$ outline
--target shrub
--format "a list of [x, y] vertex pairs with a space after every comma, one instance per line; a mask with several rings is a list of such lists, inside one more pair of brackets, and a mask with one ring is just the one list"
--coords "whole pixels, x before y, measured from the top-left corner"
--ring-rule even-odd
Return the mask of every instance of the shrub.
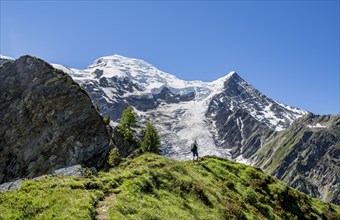
[[98, 103], [97, 103], [95, 107], [95, 108], [98, 114], [99, 113], [100, 115], [100, 111]]
[[106, 115], [103, 119], [105, 125], [108, 125], [110, 122], [110, 116], [108, 115]]
[[254, 204], [257, 202], [257, 195], [254, 191], [253, 189], [249, 188], [248, 188], [245, 193], [245, 200], [247, 203]]
[[121, 162], [121, 158], [119, 152], [120, 151], [116, 148], [114, 148], [110, 151], [109, 156], [108, 163], [112, 166], [116, 166]]

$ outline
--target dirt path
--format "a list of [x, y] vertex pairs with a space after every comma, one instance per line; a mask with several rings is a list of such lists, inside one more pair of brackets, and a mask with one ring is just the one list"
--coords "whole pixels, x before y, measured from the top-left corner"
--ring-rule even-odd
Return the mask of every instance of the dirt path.
[[97, 206], [96, 211], [97, 214], [96, 217], [97, 220], [107, 220], [108, 218], [108, 211], [109, 207], [113, 202], [115, 199], [115, 194], [112, 194], [104, 198], [104, 200], [100, 201]]

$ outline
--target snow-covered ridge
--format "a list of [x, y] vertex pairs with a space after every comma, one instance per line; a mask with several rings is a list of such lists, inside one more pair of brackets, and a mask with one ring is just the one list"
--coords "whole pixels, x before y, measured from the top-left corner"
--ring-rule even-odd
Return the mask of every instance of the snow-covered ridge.
[[55, 64], [51, 63], [51, 64], [54, 68], [62, 71], [70, 75], [74, 74], [77, 70], [73, 71], [73, 70], [63, 65], [57, 64]]
[[0, 59], [14, 60], [14, 58], [2, 55], [1, 53], [0, 55]]
[[[155, 94], [159, 93], [166, 86], [173, 94], [186, 94], [192, 92], [196, 92], [200, 95], [210, 93], [216, 91], [216, 92], [221, 91], [224, 81], [226, 80], [236, 72], [234, 70], [225, 76], [212, 82], [192, 81], [187, 81], [179, 79], [173, 75], [159, 70], [152, 65], [144, 61], [136, 59], [124, 57], [119, 55], [112, 55], [99, 58], [94, 61], [94, 63], [83, 70], [79, 70], [67, 67], [57, 64], [51, 64], [56, 68], [61, 70], [71, 75], [76, 80], [82, 81], [87, 80], [98, 80], [101, 78], [109, 78], [116, 77], [121, 79], [126, 78], [130, 79], [134, 83], [140, 86], [143, 92], [135, 92], [135, 95], [140, 95], [148, 93]], [[93, 72], [98, 71], [102, 71], [102, 75], [99, 77]]]
[[164, 72], [159, 70], [152, 65], [144, 61], [136, 59], [124, 57], [117, 55], [102, 57], [94, 61], [94, 64], [90, 65], [86, 70], [92, 71], [99, 68], [103, 71], [103, 77], [107, 77], [107, 78], [115, 76], [118, 77], [127, 77], [133, 82], [137, 84], [142, 86], [144, 92], [158, 93], [162, 87], [168, 87], [173, 93], [177, 93], [179, 89], [184, 89], [190, 87], [200, 87], [204, 84], [198, 81], [190, 82], [185, 81], [179, 79], [173, 75]]

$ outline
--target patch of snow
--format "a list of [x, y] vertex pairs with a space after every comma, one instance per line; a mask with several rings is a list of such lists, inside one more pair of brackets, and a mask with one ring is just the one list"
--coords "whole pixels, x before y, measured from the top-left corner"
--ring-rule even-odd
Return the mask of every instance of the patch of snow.
[[109, 103], [113, 103], [113, 100], [111, 99], [114, 99], [115, 93], [114, 93], [115, 91], [111, 88], [102, 88], [103, 93], [104, 91], [105, 97], [104, 95], [105, 100]]
[[251, 162], [246, 159], [241, 155], [238, 156], [238, 157], [234, 159], [235, 161], [246, 165], [251, 165]]
[[218, 79], [210, 83], [207, 84], [209, 84], [215, 88], [215, 90], [217, 90], [221, 91], [221, 90], [224, 86], [224, 82], [236, 73], [235, 71], [232, 71], [230, 72], [225, 76]]
[[315, 124], [317, 125], [306, 125], [310, 128], [326, 128], [326, 126], [324, 126], [319, 123]]
[[54, 68], [62, 71], [68, 74], [68, 75], [72, 75], [74, 72], [69, 68], [63, 65], [57, 64], [55, 64], [51, 63], [51, 64]]
[[241, 142], [241, 146], [240, 153], [243, 154], [244, 146], [245, 137], [244, 136], [244, 126], [243, 122], [241, 118], [237, 118], [237, 124], [241, 133], [241, 138], [242, 138]]
[[296, 114], [297, 118], [302, 117], [304, 115], [308, 114], [308, 112], [304, 110], [303, 110], [293, 107], [286, 105], [283, 104], [275, 101], [277, 104]]

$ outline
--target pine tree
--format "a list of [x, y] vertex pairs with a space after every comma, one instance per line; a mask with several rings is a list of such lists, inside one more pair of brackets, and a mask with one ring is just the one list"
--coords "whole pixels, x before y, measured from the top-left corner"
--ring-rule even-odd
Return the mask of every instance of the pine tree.
[[133, 140], [133, 135], [135, 132], [136, 131], [132, 128], [136, 128], [137, 126], [137, 116], [132, 107], [130, 106], [128, 106], [123, 112], [123, 113], [118, 125], [117, 126], [118, 131], [122, 133], [124, 137], [125, 140], [129, 141]]
[[150, 152], [158, 154], [160, 154], [161, 150], [160, 149], [160, 138], [156, 129], [153, 124], [149, 121], [150, 122], [147, 122], [144, 132], [144, 139], [142, 143], [141, 142], [141, 147], [143, 152]]

